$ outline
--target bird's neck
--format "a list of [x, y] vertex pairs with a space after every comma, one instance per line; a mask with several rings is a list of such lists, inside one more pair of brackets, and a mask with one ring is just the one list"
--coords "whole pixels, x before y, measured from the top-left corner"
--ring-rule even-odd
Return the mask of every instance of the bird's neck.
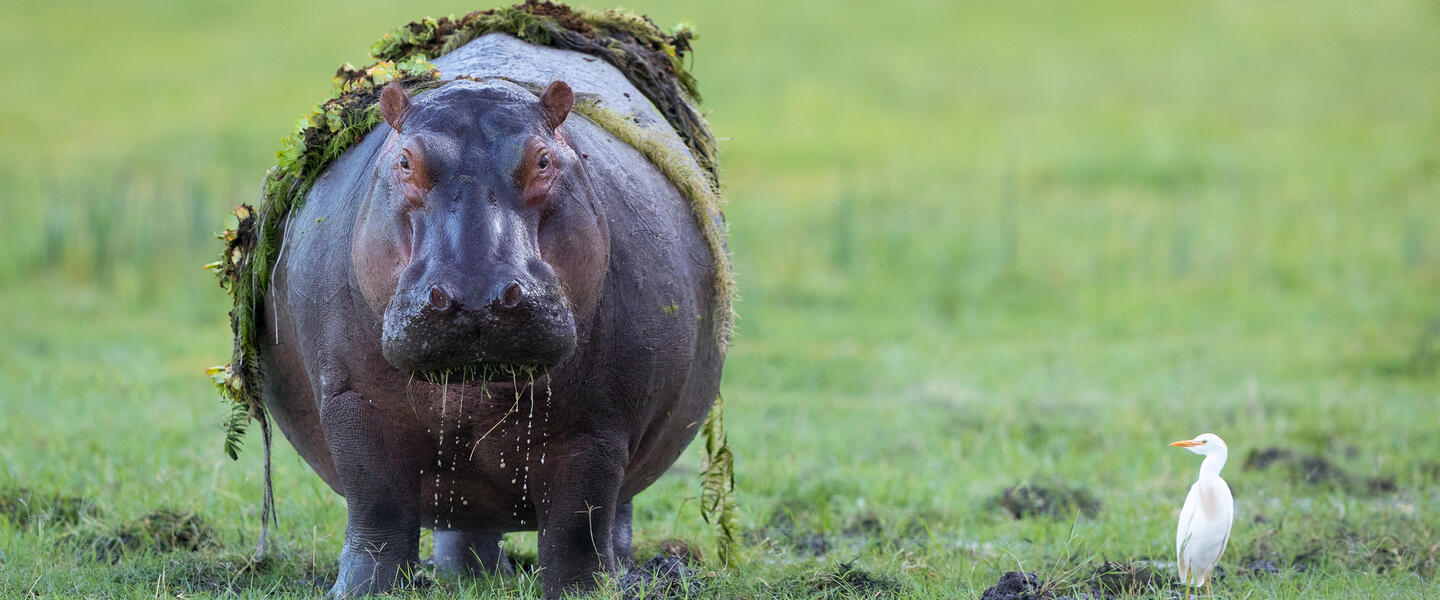
[[1227, 457], [1225, 453], [1208, 455], [1201, 464], [1199, 480], [1202, 482], [1212, 482], [1219, 479], [1220, 473], [1226, 463]]

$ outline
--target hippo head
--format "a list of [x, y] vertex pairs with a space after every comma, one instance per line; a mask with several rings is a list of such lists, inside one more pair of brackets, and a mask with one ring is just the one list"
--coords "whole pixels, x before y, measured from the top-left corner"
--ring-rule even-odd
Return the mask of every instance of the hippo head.
[[500, 80], [458, 80], [414, 99], [399, 85], [391, 84], [382, 91], [379, 109], [392, 130], [375, 162], [374, 183], [357, 219], [352, 251], [358, 287], [369, 305], [382, 318], [381, 347], [385, 359], [399, 369], [431, 381], [468, 381], [502, 366], [553, 366], [565, 360], [577, 345], [577, 324], [593, 314], [608, 263], [608, 232], [578, 154], [569, 144], [562, 128], [575, 100], [569, 85], [556, 80], [538, 97], [516, 84]]

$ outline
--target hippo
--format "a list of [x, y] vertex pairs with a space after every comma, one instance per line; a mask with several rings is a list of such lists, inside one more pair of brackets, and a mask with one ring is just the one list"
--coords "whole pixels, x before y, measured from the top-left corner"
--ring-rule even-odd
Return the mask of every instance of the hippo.
[[436, 570], [463, 575], [510, 569], [499, 543], [505, 532], [536, 530], [543, 591], [550, 598], [595, 586], [598, 573], [614, 572], [631, 558], [632, 498], [659, 478], [691, 442], [718, 394], [725, 352], [725, 330], [715, 326], [717, 260], [685, 195], [645, 156], [574, 110], [577, 94], [595, 96], [634, 114], [635, 123], [659, 120], [658, 113], [612, 66], [579, 53], [530, 45], [504, 34], [490, 34], [435, 62], [451, 81], [414, 97], [395, 83], [384, 88], [378, 103], [384, 121], [330, 165], [290, 217], [260, 318], [261, 393], [269, 413], [301, 457], [347, 504], [346, 536], [330, 598], [383, 593], [417, 566], [420, 530], [432, 527]]

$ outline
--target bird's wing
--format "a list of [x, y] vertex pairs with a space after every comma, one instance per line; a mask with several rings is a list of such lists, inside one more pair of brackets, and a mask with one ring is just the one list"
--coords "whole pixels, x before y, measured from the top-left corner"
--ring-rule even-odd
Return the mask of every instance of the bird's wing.
[[1216, 556], [1216, 564], [1218, 564], [1220, 558], [1223, 554], [1225, 549], [1228, 544], [1228, 540], [1230, 533], [1232, 524], [1227, 524], [1226, 531], [1223, 538]]
[[1216, 556], [1216, 560], [1217, 564], [1225, 549], [1228, 544], [1228, 539], [1233, 528], [1234, 512], [1234, 505], [1233, 496], [1230, 491], [1227, 484], [1221, 479], [1220, 484], [1223, 488], [1223, 496], [1221, 501], [1226, 503], [1228, 507], [1229, 518], [1226, 521], [1226, 526], [1225, 533]]
[[1198, 496], [1197, 485], [1192, 485], [1181, 511], [1177, 526], [1176, 543], [1176, 553], [1179, 572], [1182, 582], [1186, 579], [1188, 572], [1185, 550], [1192, 532], [1193, 522], [1198, 511]]

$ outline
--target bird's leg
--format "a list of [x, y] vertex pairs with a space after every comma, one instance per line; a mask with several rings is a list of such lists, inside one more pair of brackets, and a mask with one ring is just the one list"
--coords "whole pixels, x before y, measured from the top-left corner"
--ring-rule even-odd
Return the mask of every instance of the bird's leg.
[[1211, 587], [1211, 579], [1207, 571], [1205, 582], [1207, 597], [1213, 600], [1213, 593]]

